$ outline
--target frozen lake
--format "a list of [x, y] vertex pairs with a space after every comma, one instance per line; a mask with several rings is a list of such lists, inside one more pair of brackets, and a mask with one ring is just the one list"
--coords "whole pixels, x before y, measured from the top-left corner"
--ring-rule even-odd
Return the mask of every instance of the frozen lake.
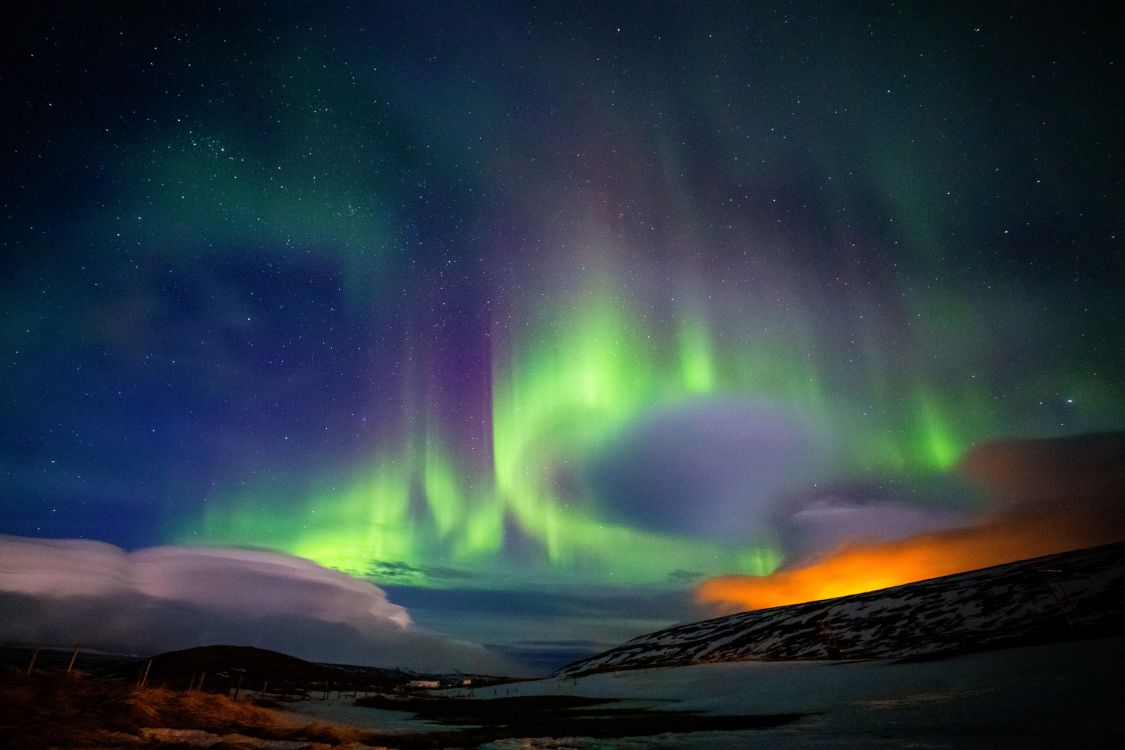
[[[568, 737], [511, 739], [490, 743], [491, 748], [777, 747], [794, 748], [856, 747], [895, 748], [1125, 746], [1125, 694], [1120, 683], [1125, 661], [1125, 638], [1115, 638], [1000, 650], [928, 662], [900, 663], [885, 660], [858, 662], [743, 662], [605, 673], [570, 679], [545, 679], [474, 690], [473, 698], [562, 695], [618, 699], [612, 706], [727, 714], [809, 714], [792, 724], [769, 729], [660, 735], [620, 739]], [[337, 702], [294, 704], [300, 713], [380, 731], [432, 731], [438, 727], [403, 714], [361, 708]]]

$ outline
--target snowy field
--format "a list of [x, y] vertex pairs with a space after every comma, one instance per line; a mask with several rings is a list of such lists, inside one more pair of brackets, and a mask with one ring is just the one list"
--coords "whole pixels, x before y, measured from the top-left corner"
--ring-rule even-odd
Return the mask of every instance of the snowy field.
[[672, 735], [618, 741], [502, 742], [494, 747], [811, 747], [909, 747], [913, 748], [1125, 746], [1125, 686], [1121, 683], [1125, 661], [1125, 637], [987, 652], [936, 661], [903, 664], [886, 661], [842, 663], [812, 662], [743, 662], [598, 674], [572, 680], [546, 680], [478, 691], [478, 696], [552, 693], [627, 699], [648, 707], [733, 714], [802, 712], [815, 715], [781, 728], [743, 732]]
[[[774, 729], [659, 735], [615, 740], [567, 737], [502, 740], [486, 746], [494, 748], [839, 748], [948, 748], [1125, 747], [1125, 693], [1121, 682], [1125, 662], [1125, 637], [1106, 639], [1002, 650], [927, 662], [745, 662], [641, 670], [526, 682], [474, 690], [474, 698], [544, 695], [570, 695], [620, 699], [616, 707], [641, 707], [659, 710], [689, 710], [717, 714], [769, 714], [799, 712], [810, 715], [794, 723]], [[333, 702], [293, 706], [318, 718], [387, 731], [386, 714]], [[397, 715], [392, 722], [394, 731], [432, 731], [435, 727]]]

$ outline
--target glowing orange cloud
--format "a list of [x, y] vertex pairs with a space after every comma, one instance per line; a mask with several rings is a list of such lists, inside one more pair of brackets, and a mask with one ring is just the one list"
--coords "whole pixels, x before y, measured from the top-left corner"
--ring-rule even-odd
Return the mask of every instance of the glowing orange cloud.
[[726, 612], [756, 609], [830, 598], [874, 590], [1057, 552], [1116, 541], [1116, 534], [1099, 534], [1084, 525], [1062, 524], [1044, 518], [1032, 521], [998, 522], [977, 527], [926, 534], [892, 542], [867, 546], [847, 546], [816, 563], [762, 577], [744, 576], [724, 576], [703, 581], [697, 593], [698, 600]]
[[769, 576], [724, 576], [703, 581], [697, 591], [697, 600], [722, 612], [750, 610], [844, 596], [1024, 559], [1125, 539], [1125, 475], [1122, 470], [1120, 438], [1108, 441], [1100, 436], [1079, 441], [1032, 441], [991, 446], [968, 455], [962, 463], [962, 472], [988, 491], [1000, 513], [971, 526], [915, 536], [891, 542], [847, 545], [807, 565], [782, 569]]

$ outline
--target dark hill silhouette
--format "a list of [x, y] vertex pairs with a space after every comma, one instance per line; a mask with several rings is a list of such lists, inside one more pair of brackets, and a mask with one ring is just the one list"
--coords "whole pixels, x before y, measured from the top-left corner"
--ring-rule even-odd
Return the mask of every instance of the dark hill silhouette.
[[[183, 686], [202, 681], [204, 689], [224, 690], [239, 684], [257, 689], [270, 683], [276, 690], [292, 689], [296, 691], [321, 690], [383, 690], [402, 685], [418, 676], [408, 672], [370, 667], [313, 663], [285, 654], [255, 647], [232, 645], [210, 645], [159, 654], [152, 657], [148, 680], [149, 684], [165, 684], [171, 686]], [[125, 668], [132, 673], [145, 668], [149, 660], [143, 659]]]

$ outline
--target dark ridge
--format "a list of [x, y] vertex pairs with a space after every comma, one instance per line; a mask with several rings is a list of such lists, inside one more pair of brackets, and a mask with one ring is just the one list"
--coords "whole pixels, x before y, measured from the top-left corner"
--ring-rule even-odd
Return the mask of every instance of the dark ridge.
[[[405, 684], [419, 676], [408, 672], [370, 667], [331, 665], [310, 662], [285, 654], [255, 647], [231, 645], [210, 645], [159, 654], [150, 658], [152, 663], [147, 683], [180, 687], [202, 682], [204, 689], [224, 691], [239, 685], [248, 688], [260, 689], [267, 684], [280, 691], [290, 688], [295, 692], [314, 690], [352, 691], [389, 689]], [[134, 677], [146, 668], [148, 659], [141, 659], [120, 667], [121, 676]]]

